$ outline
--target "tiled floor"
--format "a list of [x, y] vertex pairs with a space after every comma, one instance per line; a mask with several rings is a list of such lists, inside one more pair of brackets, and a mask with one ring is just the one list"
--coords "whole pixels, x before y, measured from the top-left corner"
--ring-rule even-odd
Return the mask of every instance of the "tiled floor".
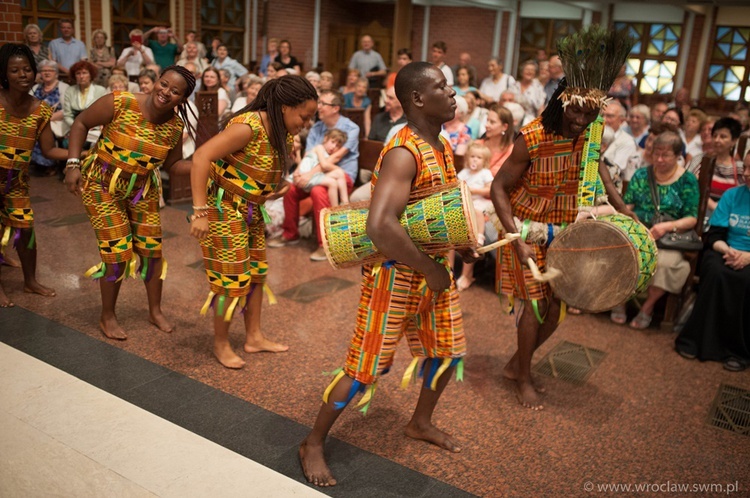
[[[342, 484], [323, 492], [339, 496], [577, 496], [585, 494], [584, 483], [738, 483], [743, 496], [750, 494], [750, 445], [746, 436], [707, 425], [713, 401], [722, 383], [750, 389], [750, 372], [731, 374], [717, 364], [686, 361], [672, 351], [673, 335], [653, 329], [639, 332], [611, 324], [605, 315], [570, 316], [536, 357], [537, 362], [563, 341], [606, 353], [582, 384], [546, 378], [545, 411], [536, 414], [517, 405], [511, 384], [502, 378], [501, 369], [515, 349], [514, 316], [506, 316], [488, 286], [476, 285], [462, 295], [469, 352], [464, 384], [450, 383], [436, 413], [436, 423], [455, 434], [464, 450], [453, 455], [403, 436], [402, 431], [417, 398], [416, 386], [404, 391], [397, 389], [409, 359], [405, 346], [399, 350], [392, 373], [383, 378], [366, 418], [352, 409], [345, 412], [332, 433], [329, 462]], [[197, 242], [188, 236], [183, 210], [167, 207], [162, 212], [163, 227], [173, 235], [164, 240], [169, 269], [164, 294], [165, 310], [178, 327], [172, 335], [158, 332], [147, 321], [144, 289], [138, 281], [124, 282], [117, 313], [130, 338], [123, 343], [110, 343], [97, 331], [98, 287], [81, 276], [97, 260], [96, 243], [88, 223], [62, 224], [52, 220], [78, 220], [83, 209], [54, 179], [33, 179], [32, 193], [50, 201], [34, 204], [40, 253], [39, 278], [59, 291], [51, 300], [23, 294], [20, 270], [2, 268], [4, 287], [19, 307], [0, 311], [0, 340], [156, 416], [263, 465], [295, 481], [303, 482], [295, 448], [314, 420], [327, 379], [324, 375], [342, 364], [358, 301], [359, 270], [334, 271], [325, 263], [309, 262], [310, 244], [269, 250], [270, 284], [280, 302], [275, 308], [264, 304], [262, 322], [265, 334], [292, 347], [287, 354], [246, 355], [247, 367], [240, 372], [223, 369], [210, 355], [210, 321], [197, 315], [208, 291]], [[237, 319], [231, 331], [236, 348], [241, 347], [241, 327]], [[43, 494], [44, 487], [28, 481], [28, 494]], [[169, 489], [141, 486], [150, 493], [169, 494]], [[50, 398], [68, 396], [63, 389], [42, 395]], [[38, 437], [30, 434], [13, 448], [22, 453], [23, 441]], [[137, 443], [124, 456], [149, 446]], [[87, 398], [71, 391], [70, 402]], [[16, 433], [9, 421], [0, 431]], [[109, 484], [101, 480], [102, 495]], [[0, 409], [6, 405], [3, 392]]]

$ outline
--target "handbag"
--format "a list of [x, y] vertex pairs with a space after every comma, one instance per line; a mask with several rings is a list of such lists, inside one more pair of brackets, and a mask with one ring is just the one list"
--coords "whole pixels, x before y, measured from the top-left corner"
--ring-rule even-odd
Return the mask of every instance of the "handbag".
[[[700, 251], [703, 247], [703, 242], [693, 228], [684, 232], [673, 232], [667, 233], [657, 240], [656, 244], [658, 248], [669, 250], [688, 251]], [[660, 213], [660, 199], [652, 166], [648, 166], [648, 179], [652, 198], [655, 208], [655, 213], [652, 219], [651, 225], [664, 222], [675, 221], [675, 218], [665, 213]]]

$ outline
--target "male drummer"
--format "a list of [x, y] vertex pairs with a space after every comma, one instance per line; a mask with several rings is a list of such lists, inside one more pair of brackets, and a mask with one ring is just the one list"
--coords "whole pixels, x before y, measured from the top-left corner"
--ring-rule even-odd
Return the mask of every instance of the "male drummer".
[[[442, 124], [452, 119], [456, 109], [455, 92], [447, 83], [443, 73], [430, 63], [413, 62], [400, 69], [395, 82], [396, 94], [404, 109], [408, 122], [384, 148], [373, 175], [373, 192], [367, 224], [367, 233], [379, 250], [391, 260], [381, 265], [363, 265], [362, 290], [355, 328], [344, 367], [329, 386], [313, 429], [300, 446], [299, 455], [306, 479], [317, 486], [331, 486], [337, 484], [324, 458], [325, 439], [342, 410], [358, 391], [366, 391], [360, 404], [367, 406], [379, 376], [390, 368], [397, 343], [402, 334], [406, 334], [413, 361], [404, 377], [404, 383], [417, 376], [417, 362], [422, 358], [423, 384], [415, 411], [405, 430], [407, 436], [432, 443], [451, 452], [461, 451], [458, 443], [448, 434], [435, 427], [431, 420], [434, 409], [454, 370], [461, 369], [466, 349], [457, 291], [444, 255], [430, 257], [417, 249], [398, 219], [417, 191], [455, 181], [456, 177], [450, 145], [440, 134]], [[458, 251], [466, 261], [473, 261], [476, 254]]]
[[[582, 157], [587, 127], [595, 121], [606, 102], [606, 93], [613, 81], [603, 82], [596, 88], [589, 88], [587, 84], [569, 88], [564, 78], [540, 117], [520, 130], [512, 152], [495, 177], [491, 189], [491, 198], [502, 225], [509, 234], [517, 232], [514, 216], [521, 220], [557, 225], [573, 223], [579, 214], [578, 191]], [[526, 263], [530, 257], [544, 271], [547, 246], [526, 243], [522, 237], [503, 249], [498, 260], [498, 292], [509, 296], [510, 301], [522, 300], [522, 310], [517, 330], [518, 349], [504, 368], [504, 376], [516, 382], [516, 395], [522, 406], [538, 411], [544, 407], [538, 393], [545, 391], [532, 380], [530, 372], [533, 353], [552, 335], [558, 325], [561, 307], [560, 300], [553, 296], [549, 284], [535, 281]], [[605, 167], [599, 169], [609, 200], [619, 212], [633, 214], [621, 200]]]

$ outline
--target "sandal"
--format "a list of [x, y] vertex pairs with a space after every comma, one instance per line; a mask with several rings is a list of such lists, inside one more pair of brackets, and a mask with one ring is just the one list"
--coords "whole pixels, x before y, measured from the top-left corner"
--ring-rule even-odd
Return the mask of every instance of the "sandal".
[[[627, 316], [626, 309], [624, 305], [620, 305], [612, 309], [610, 313], [610, 318], [612, 322], [617, 324], [624, 325], [627, 321]], [[649, 320], [650, 323], [650, 317]]]
[[634, 329], [641, 330], [647, 329], [649, 327], [652, 320], [652, 315], [647, 315], [641, 311], [630, 323], [629, 326]]
[[732, 357], [724, 361], [723, 365], [724, 369], [733, 372], [739, 372], [743, 371], [748, 367], [747, 363], [737, 358]]

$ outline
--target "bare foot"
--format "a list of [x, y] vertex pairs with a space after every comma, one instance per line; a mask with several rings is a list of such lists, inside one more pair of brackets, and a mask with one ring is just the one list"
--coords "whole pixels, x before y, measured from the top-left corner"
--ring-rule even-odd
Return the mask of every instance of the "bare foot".
[[149, 322], [155, 326], [161, 331], [166, 333], [170, 333], [174, 331], [174, 327], [165, 317], [160, 311], [156, 312], [151, 312], [149, 316]]
[[426, 441], [452, 452], [456, 453], [461, 451], [461, 448], [455, 443], [450, 435], [436, 428], [434, 425], [430, 424], [426, 426], [419, 426], [411, 420], [404, 430], [406, 435], [414, 439]]
[[535, 411], [542, 410], [543, 406], [533, 385], [529, 382], [523, 382], [517, 381], [517, 390], [516, 395], [519, 402], [523, 406]]
[[125, 332], [119, 325], [115, 317], [108, 319], [100, 318], [100, 328], [106, 337], [117, 340], [126, 340], [127, 336]]
[[34, 280], [34, 281], [24, 283], [24, 292], [38, 294], [47, 297], [52, 297], [56, 296], [56, 292], [53, 289], [43, 286]]
[[337, 484], [336, 480], [333, 476], [325, 460], [323, 445], [310, 445], [306, 440], [300, 445], [299, 452], [299, 456], [303, 471], [307, 481], [317, 486], [324, 487], [333, 486]]
[[3, 264], [10, 267], [16, 268], [20, 268], [21, 264], [19, 260], [9, 254], [7, 254], [3, 256]]
[[14, 303], [10, 300], [1, 287], [0, 288], [0, 308], [6, 308], [15, 307]]
[[215, 340], [214, 345], [213, 352], [218, 361], [227, 368], [234, 369], [242, 369], [245, 365], [245, 361], [241, 358], [232, 350], [231, 345], [227, 342], [217, 343]]
[[[513, 366], [509, 362], [509, 364], [505, 366], [503, 372], [503, 376], [507, 379], [513, 381], [517, 381], [518, 376]], [[542, 394], [546, 392], [546, 387], [538, 382], [536, 379], [532, 378], [531, 382], [536, 392]]]
[[456, 286], [458, 291], [462, 291], [467, 289], [474, 283], [475, 279], [461, 275], [456, 282]]
[[288, 351], [289, 346], [271, 341], [264, 337], [260, 340], [253, 340], [247, 339], [243, 350], [248, 353], [269, 352], [273, 352], [275, 353]]

